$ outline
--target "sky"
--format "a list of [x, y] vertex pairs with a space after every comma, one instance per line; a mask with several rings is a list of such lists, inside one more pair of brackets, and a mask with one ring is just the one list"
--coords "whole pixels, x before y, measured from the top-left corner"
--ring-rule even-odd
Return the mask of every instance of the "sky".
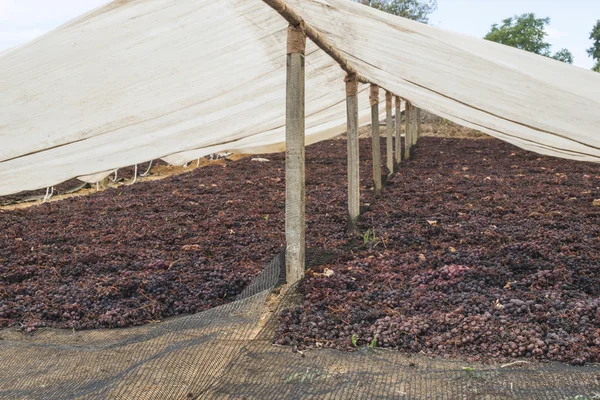
[[589, 35], [600, 16], [600, 0], [438, 0], [438, 10], [430, 16], [430, 24], [445, 29], [477, 37], [484, 37], [489, 31], [492, 25], [516, 14], [535, 13], [537, 17], [550, 17], [551, 21], [546, 31], [548, 35], [545, 39], [552, 44], [552, 53], [564, 48], [569, 49], [574, 56], [574, 65], [588, 69], [592, 68], [594, 64], [593, 59], [589, 58], [586, 51], [592, 44]]
[[111, 1], [103, 0], [0, 0], [0, 52], [7, 49], [27, 42], [84, 13]]
[[[493, 23], [500, 23], [502, 19], [518, 14], [533, 12], [539, 17], [551, 17], [551, 22], [547, 29], [547, 41], [551, 43], [553, 53], [565, 47], [573, 53], [575, 66], [591, 69], [594, 63], [585, 50], [591, 46], [589, 35], [595, 23], [600, 17], [600, 0], [438, 0], [438, 9], [430, 18], [430, 23], [438, 27], [473, 36], [484, 37]], [[108, 0], [0, 0], [0, 51], [25, 43], [43, 34], [81, 14], [109, 2]]]

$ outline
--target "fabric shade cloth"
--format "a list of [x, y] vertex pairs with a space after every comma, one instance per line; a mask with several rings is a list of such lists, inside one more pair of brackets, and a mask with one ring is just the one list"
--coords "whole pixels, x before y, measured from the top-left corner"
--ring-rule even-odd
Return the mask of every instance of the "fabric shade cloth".
[[[0, 195], [52, 186], [74, 177], [96, 182], [115, 169], [160, 158], [177, 166], [211, 153], [226, 152], [258, 154], [285, 150], [285, 62], [287, 22], [261, 0], [127, 0], [120, 0], [85, 15], [28, 44], [0, 54]], [[600, 162], [600, 140], [597, 133], [600, 120], [600, 74], [480, 39], [467, 37], [384, 13], [348, 0], [289, 0], [285, 3], [324, 36], [364, 78], [432, 113], [535, 152], [570, 159]], [[309, 41], [306, 58], [306, 144], [328, 139], [346, 131], [346, 115], [344, 73], [331, 58]], [[359, 86], [360, 124], [370, 124], [369, 85]], [[385, 90], [380, 90], [380, 101], [385, 104]]]

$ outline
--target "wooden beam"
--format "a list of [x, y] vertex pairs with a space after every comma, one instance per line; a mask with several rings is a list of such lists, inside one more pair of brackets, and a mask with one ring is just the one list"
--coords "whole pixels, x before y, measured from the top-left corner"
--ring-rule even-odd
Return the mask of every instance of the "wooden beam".
[[400, 164], [402, 159], [401, 136], [401, 99], [399, 96], [395, 96], [395, 155], [395, 160], [396, 164]]
[[392, 92], [386, 91], [386, 156], [386, 165], [388, 170], [388, 174], [392, 175], [394, 171], [394, 154], [393, 135], [394, 127], [393, 129], [392, 109], [393, 97]]
[[370, 88], [370, 96], [372, 128], [372, 151], [373, 171], [374, 191], [374, 195], [377, 196], [381, 193], [382, 186], [381, 167], [380, 133], [379, 118], [379, 86], [372, 84]]
[[348, 181], [348, 232], [353, 235], [358, 234], [357, 221], [360, 214], [360, 166], [359, 143], [358, 101], [358, 82], [355, 75], [348, 75], [346, 79], [347, 125], [347, 159]]
[[290, 25], [288, 29], [287, 46], [286, 113], [286, 197], [285, 201], [286, 213], [285, 229], [286, 233], [286, 276], [288, 285], [292, 285], [304, 277], [305, 255], [305, 56], [306, 36], [302, 30]]

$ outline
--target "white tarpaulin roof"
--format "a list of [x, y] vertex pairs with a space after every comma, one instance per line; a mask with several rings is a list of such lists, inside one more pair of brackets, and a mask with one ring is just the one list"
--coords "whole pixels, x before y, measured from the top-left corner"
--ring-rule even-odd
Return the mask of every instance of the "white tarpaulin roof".
[[[76, 176], [89, 175], [159, 158], [179, 165], [209, 153], [226, 151], [260, 153], [284, 150], [286, 21], [261, 0], [121, 0], [74, 20], [38, 40], [0, 55], [0, 195], [51, 186]], [[479, 39], [467, 37], [383, 13], [347, 0], [290, 0], [286, 3], [322, 34], [365, 78], [433, 113], [536, 152], [585, 161], [600, 161], [600, 74]], [[307, 51], [307, 143], [323, 140], [345, 131], [346, 122], [344, 72], [322, 51], [312, 44]], [[362, 124], [369, 122], [368, 87], [363, 84], [360, 101]]]

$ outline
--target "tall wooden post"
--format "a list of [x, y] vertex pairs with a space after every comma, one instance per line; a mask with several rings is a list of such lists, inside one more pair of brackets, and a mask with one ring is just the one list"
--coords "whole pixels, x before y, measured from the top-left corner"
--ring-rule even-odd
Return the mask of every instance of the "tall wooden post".
[[286, 218], [285, 226], [286, 234], [286, 270], [287, 284], [292, 285], [304, 277], [305, 255], [305, 55], [306, 37], [302, 30], [297, 27], [290, 25], [287, 38], [287, 70], [286, 93]]
[[360, 214], [360, 172], [358, 114], [358, 83], [356, 74], [346, 76], [347, 112], [347, 159], [348, 181], [348, 233], [353, 234], [358, 234], [357, 224], [357, 220]]
[[412, 107], [410, 102], [406, 101], [405, 106], [405, 144], [404, 159], [410, 159], [410, 154], [412, 143], [411, 145], [412, 140], [411, 135], [412, 131], [410, 127], [411, 125], [411, 107]]
[[386, 91], [386, 152], [387, 156], [386, 161], [386, 165], [388, 169], [388, 173], [389, 175], [393, 174], [394, 170], [394, 157], [393, 134], [392, 109], [392, 105], [393, 99], [392, 93]]
[[417, 108], [412, 104], [411, 103], [410, 114], [410, 136], [411, 140], [410, 141], [411, 144], [410, 149], [410, 153], [412, 159], [414, 148], [417, 142]]
[[379, 123], [379, 87], [372, 84], [370, 88], [370, 98], [372, 122], [372, 148], [373, 170], [374, 191], [374, 195], [377, 196], [381, 193], [382, 184], [381, 173], [381, 155], [380, 146]]
[[421, 120], [421, 110], [420, 108], [416, 108], [416, 124], [417, 142], [421, 137], [422, 133]]
[[413, 106], [412, 111], [413, 112], [412, 119], [413, 139], [414, 137], [413, 144], [413, 150], [414, 152], [414, 147], [417, 143], [419, 138], [419, 126], [418, 122], [419, 114], [419, 110], [417, 107]]
[[400, 164], [402, 157], [401, 151], [402, 153], [401, 140], [401, 98], [397, 96], [395, 98], [395, 139], [396, 137], [395, 144], [395, 160], [396, 164]]

